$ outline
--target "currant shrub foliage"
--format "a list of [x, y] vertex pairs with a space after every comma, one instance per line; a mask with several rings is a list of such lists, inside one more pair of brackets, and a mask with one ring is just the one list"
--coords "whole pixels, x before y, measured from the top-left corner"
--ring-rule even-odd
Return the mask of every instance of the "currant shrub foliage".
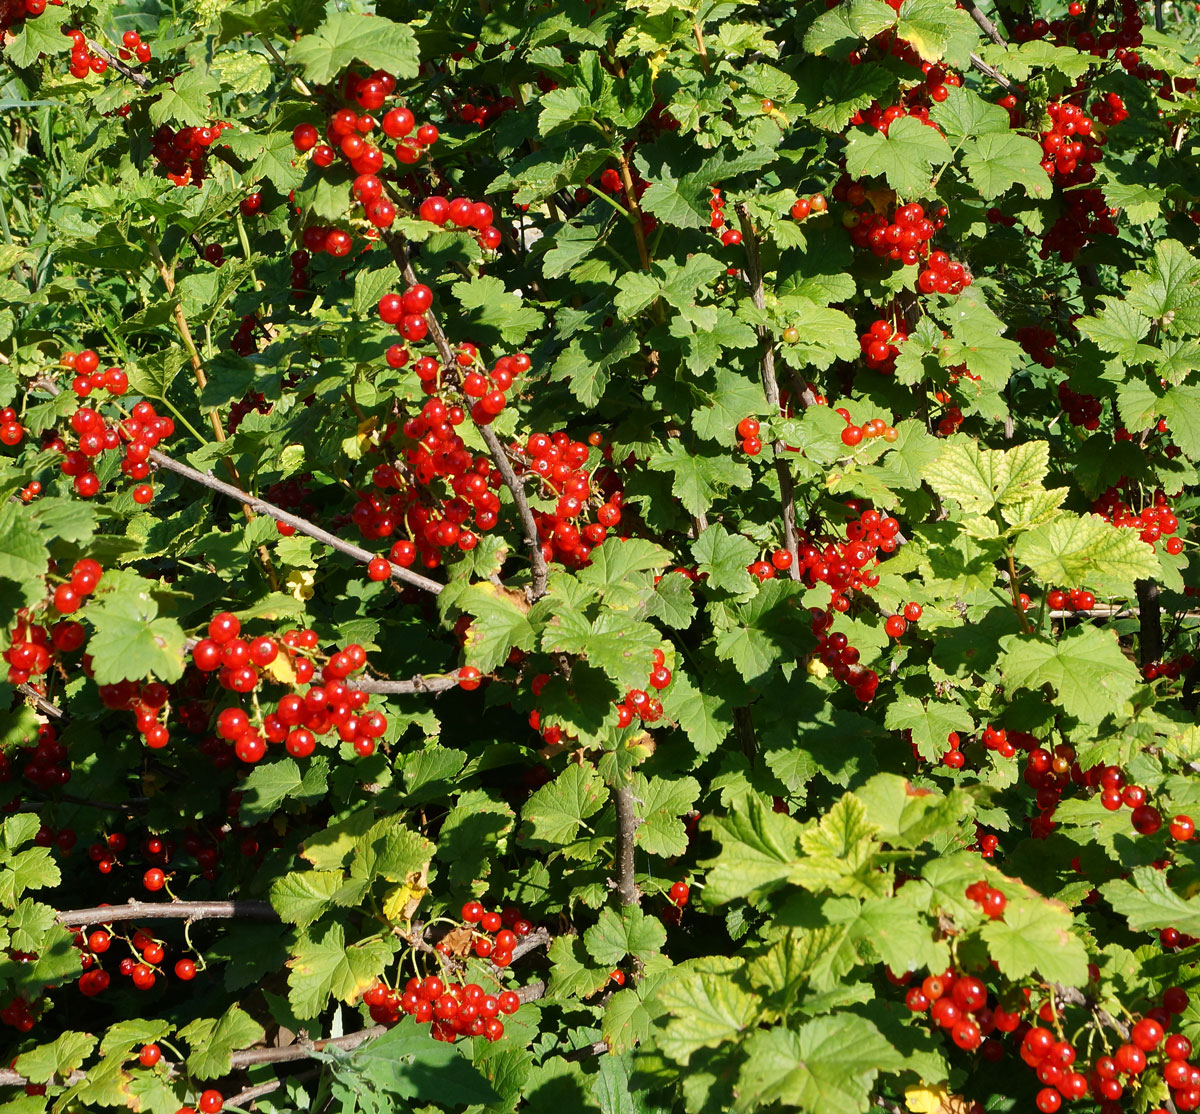
[[601, 1111], [755, 1111], [1196, 1110], [1200, 1101], [1195, 810], [1200, 804], [1193, 518], [1200, 456], [1200, 193], [1196, 13], [1178, 0], [967, 4], [928, 0], [740, 4], [659, 0], [466, 4], [4, 0], [0, 218], [0, 732], [0, 974], [6, 1111]]

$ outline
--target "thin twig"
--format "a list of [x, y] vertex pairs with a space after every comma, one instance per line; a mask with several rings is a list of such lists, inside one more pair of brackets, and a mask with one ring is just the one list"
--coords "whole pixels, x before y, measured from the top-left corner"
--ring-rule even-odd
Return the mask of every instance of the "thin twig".
[[997, 45], [1007, 45], [1006, 41], [995, 25], [974, 2], [970, 2], [965, 9], [980, 29]]
[[698, 20], [693, 22], [693, 30], [704, 74], [707, 76], [711, 74], [711, 68], [707, 50], [703, 35], [702, 29]]
[[1015, 90], [1013, 83], [972, 51], [970, 55], [971, 66], [979, 72], [992, 79], [1007, 92], [1011, 93]]
[[[175, 473], [231, 498], [259, 513], [291, 526], [301, 533], [353, 558], [366, 565], [378, 555], [341, 539], [316, 525], [262, 499], [172, 458], [157, 450], [152, 450], [149, 460], [156, 466]], [[443, 586], [437, 582], [390, 562], [391, 574], [393, 578], [435, 594], [439, 593]]]
[[1108, 1012], [1099, 1007], [1095, 1001], [1076, 988], [1054, 984], [1053, 988], [1054, 996], [1059, 1006], [1073, 1005], [1082, 1007], [1090, 1011], [1101, 1026], [1111, 1029], [1125, 1041], [1129, 1039], [1130, 1031], [1129, 1026], [1124, 1022], [1112, 1017]]
[[[790, 578], [798, 582], [801, 578], [801, 564], [799, 559], [794, 490], [794, 483], [787, 460], [785, 446], [781, 438], [774, 438], [771, 446], [780, 489], [785, 548], [792, 558], [789, 568]], [[766, 307], [759, 239], [748, 206], [741, 204], [737, 209], [745, 257], [745, 272], [753, 304], [761, 312]], [[778, 419], [781, 412], [780, 394], [775, 369], [774, 342], [767, 327], [761, 324], [758, 328], [761, 353], [760, 358], [760, 375], [767, 402], [771, 409], [773, 419]]]
[[53, 718], [61, 718], [65, 714], [62, 708], [52, 703], [40, 694], [30, 684], [21, 684], [16, 686], [19, 693], [27, 698], [42, 713]]
[[616, 850], [614, 867], [616, 876], [614, 886], [623, 906], [640, 905], [641, 892], [636, 882], [635, 871], [635, 835], [642, 822], [637, 815], [632, 790], [627, 784], [615, 788], [613, 794], [617, 820]]
[[105, 60], [113, 69], [142, 89], [148, 88], [154, 83], [146, 75], [133, 69], [106, 48], [94, 41], [88, 40], [88, 46], [91, 52]]
[[631, 223], [642, 269], [649, 270], [651, 262], [645, 238], [641, 208], [637, 196], [627, 153], [621, 149], [618, 158], [622, 182], [631, 216]]
[[211, 919], [245, 919], [278, 921], [278, 915], [268, 902], [253, 900], [233, 900], [229, 901], [203, 901], [129, 902], [123, 905], [105, 906], [59, 911], [55, 913], [55, 920], [61, 924], [80, 927], [91, 924], [101, 924], [146, 919], [184, 919], [192, 921]]
[[346, 681], [350, 687], [368, 693], [390, 695], [399, 695], [421, 693], [436, 693], [456, 687], [459, 683], [455, 676], [417, 675], [407, 680], [364, 678]]

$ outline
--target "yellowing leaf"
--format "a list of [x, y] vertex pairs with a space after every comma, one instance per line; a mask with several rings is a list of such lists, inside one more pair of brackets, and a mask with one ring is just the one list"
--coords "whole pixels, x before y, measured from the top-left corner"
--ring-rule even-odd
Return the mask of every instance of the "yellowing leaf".
[[270, 663], [262, 668], [262, 672], [272, 679], [281, 684], [292, 685], [296, 684], [296, 675], [289, 656], [282, 652]]

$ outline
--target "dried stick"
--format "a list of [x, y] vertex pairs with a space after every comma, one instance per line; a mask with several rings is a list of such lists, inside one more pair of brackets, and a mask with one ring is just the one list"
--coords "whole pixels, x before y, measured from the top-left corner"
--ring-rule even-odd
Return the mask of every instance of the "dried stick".
[[279, 917], [268, 902], [253, 900], [209, 901], [172, 901], [162, 902], [129, 902], [123, 905], [105, 906], [59, 911], [55, 913], [55, 920], [61, 924], [81, 927], [90, 924], [103, 924], [145, 919], [185, 919], [191, 921], [211, 919], [246, 919], [276, 921]]

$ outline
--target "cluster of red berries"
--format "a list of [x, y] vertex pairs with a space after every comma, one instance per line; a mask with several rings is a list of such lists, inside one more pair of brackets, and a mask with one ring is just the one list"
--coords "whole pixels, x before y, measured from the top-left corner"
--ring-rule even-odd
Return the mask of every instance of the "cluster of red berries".
[[827, 211], [828, 204], [824, 194], [818, 193], [805, 197], [798, 197], [791, 207], [790, 214], [794, 220], [803, 221], [813, 214], [821, 214]]
[[[1061, 18], [1050, 21], [1040, 18], [1028, 23], [1022, 22], [1015, 25], [1011, 31], [1017, 44], [1048, 38], [1058, 45], [1069, 45], [1103, 59], [1111, 54], [1127, 71], [1137, 69], [1139, 60], [1134, 49], [1142, 44], [1141, 31], [1143, 24], [1136, 0], [1121, 0], [1119, 19], [1115, 19], [1111, 27], [1096, 33], [1098, 26], [1095, 22], [1090, 26], [1085, 25], [1080, 18], [1086, 13], [1082, 0], [1071, 0], [1068, 6], [1068, 19]], [[1107, 11], [1117, 17], [1116, 5], [1112, 5], [1103, 10], [1094, 9], [1095, 15], [1103, 16]]]
[[962, 263], [951, 260], [947, 253], [942, 251], [933, 251], [929, 256], [926, 267], [919, 271], [916, 288], [923, 293], [958, 294], [971, 285], [972, 277]]
[[[111, 980], [108, 971], [103, 968], [99, 957], [105, 955], [116, 941], [122, 941], [129, 947], [129, 953], [121, 958], [118, 965], [119, 974], [130, 979], [135, 990], [147, 991], [154, 987], [159, 977], [165, 974], [166, 945], [147, 929], [137, 928], [129, 938], [116, 934], [110, 926], [85, 933], [80, 929], [75, 932], [75, 946], [80, 950], [83, 972], [78, 981], [79, 990], [87, 997], [95, 997], [109, 987]], [[173, 968], [176, 978], [185, 982], [193, 980], [197, 970], [194, 960], [184, 957], [176, 961]]]
[[362, 206], [367, 220], [376, 228], [389, 228], [394, 222], [397, 211], [392, 201], [385, 195], [379, 175], [384, 166], [384, 151], [370, 139], [378, 126], [387, 139], [395, 140], [394, 156], [401, 165], [414, 165], [439, 138], [438, 128], [430, 123], [418, 125], [412, 112], [405, 106], [392, 107], [379, 121], [373, 114], [382, 107], [395, 88], [395, 78], [382, 70], [365, 77], [352, 79], [352, 84], [344, 84], [343, 89], [347, 99], [353, 98], [362, 112], [346, 106], [331, 114], [326, 121], [324, 144], [316, 126], [310, 123], [298, 124], [293, 131], [293, 146], [298, 153], [311, 152], [311, 162], [323, 169], [334, 164], [340, 153], [357, 176], [352, 187], [352, 195]]
[[1151, 681], [1161, 678], [1166, 678], [1172, 681], [1178, 680], [1189, 670], [1194, 666], [1196, 660], [1192, 653], [1184, 653], [1178, 657], [1170, 660], [1149, 663], [1142, 667], [1143, 678], [1147, 681]]
[[69, 29], [64, 27], [62, 32], [71, 38], [72, 44], [68, 74], [77, 79], [84, 79], [90, 74], [102, 75], [108, 70], [109, 64], [107, 58], [93, 52], [84, 31], [77, 29]]
[[760, 581], [775, 579], [778, 574], [789, 570], [795, 562], [792, 553], [783, 548], [777, 548], [771, 552], [769, 559], [761, 558], [749, 564], [746, 569], [750, 574]]
[[1051, 589], [1047, 594], [1046, 598], [1047, 606], [1054, 611], [1069, 611], [1088, 612], [1096, 606], [1095, 594], [1085, 589], [1074, 588], [1069, 590]]
[[402, 1014], [412, 1016], [419, 1024], [430, 1024], [430, 1034], [437, 1040], [452, 1042], [461, 1037], [482, 1036], [492, 1042], [499, 1041], [505, 1032], [501, 1015], [511, 1015], [520, 1008], [521, 1000], [515, 990], [503, 990], [496, 994], [489, 994], [477, 983], [446, 983], [440, 976], [430, 975], [422, 979], [410, 978], [401, 994], [381, 983], [371, 987], [363, 995], [371, 1017], [378, 1024], [391, 1025], [399, 1021]]
[[[505, 113], [517, 107], [517, 102], [512, 96], [501, 96], [479, 104], [469, 103], [454, 105], [452, 109], [463, 123], [473, 124], [481, 130]], [[483, 96], [491, 96], [486, 92]]]
[[1150, 1065], [1149, 1056], [1160, 1055], [1158, 1067], [1172, 1094], [1174, 1109], [1184, 1111], [1195, 1110], [1200, 1104], [1200, 1069], [1188, 1062], [1193, 1048], [1189, 1039], [1178, 1033], [1166, 1033], [1173, 1017], [1187, 1008], [1187, 993], [1173, 986], [1164, 992], [1161, 1006], [1155, 1007], [1130, 1027], [1128, 1039], [1109, 1054], [1098, 1057], [1089, 1071], [1082, 1072], [1076, 1063], [1077, 1051], [1071, 1043], [1057, 1039], [1051, 1030], [1042, 1026], [1030, 1028], [1024, 1033], [1020, 1049], [1021, 1058], [1035, 1072], [1042, 1087], [1034, 1101], [1041, 1114], [1056, 1114], [1064, 1100], [1075, 1101], [1090, 1095], [1104, 1107], [1117, 1103], [1128, 1085], [1139, 1079]]
[[190, 184], [201, 185], [206, 175], [206, 164], [208, 149], [232, 125], [226, 122], [218, 122], [212, 125], [188, 126], [176, 130], [165, 124], [158, 129], [152, 140], [152, 153], [159, 164], [166, 172], [168, 179], [180, 187]]
[[726, 219], [723, 211], [726, 203], [719, 187], [713, 186], [710, 190], [710, 222], [709, 226], [720, 239], [723, 246], [734, 246], [742, 242], [742, 235], [740, 231], [732, 227], [726, 227]]
[[1094, 396], [1076, 392], [1064, 381], [1059, 383], [1057, 390], [1059, 402], [1069, 421], [1074, 425], [1092, 431], [1099, 427], [1102, 408], [1102, 402]]
[[[10, 644], [0, 655], [9, 666], [8, 679], [11, 684], [24, 684], [51, 668], [55, 653], [72, 653], [82, 648], [86, 639], [85, 627], [73, 620], [59, 620], [49, 627], [33, 622], [28, 611], [20, 611], [13, 629], [9, 632]], [[68, 578], [56, 585], [49, 602], [60, 615], [72, 615], [96, 589], [103, 571], [99, 563], [90, 558], [82, 558], [74, 565]]]
[[287, 631], [280, 640], [264, 635], [248, 641], [240, 637], [240, 621], [230, 612], [221, 612], [210, 621], [207, 635], [192, 648], [192, 662], [203, 673], [217, 673], [221, 686], [237, 693], [250, 693], [260, 685], [261, 671], [266, 669], [283, 653], [297, 685], [310, 685], [305, 692], [294, 691], [280, 698], [274, 711], [260, 717], [255, 701], [254, 717], [239, 705], [227, 706], [217, 715], [216, 734], [232, 745], [238, 760], [253, 764], [265, 757], [268, 744], [283, 744], [289, 754], [300, 759], [312, 755], [318, 737], [335, 730], [340, 741], [353, 745], [354, 752], [362, 758], [375, 752], [377, 742], [386, 732], [387, 720], [382, 712], [364, 710], [369, 696], [350, 685], [346, 679], [366, 665], [366, 653], [359, 644], [351, 644], [329, 655], [323, 664], [319, 683], [313, 683], [318, 638], [314, 630]]
[[1160, 491], [1155, 494], [1154, 502], [1136, 513], [1121, 498], [1117, 488], [1111, 487], [1093, 503], [1092, 512], [1113, 523], [1117, 527], [1137, 530], [1142, 541], [1153, 546], [1155, 542], [1165, 538], [1164, 547], [1168, 554], [1177, 555], [1182, 552], [1184, 545], [1182, 538], [1176, 535], [1180, 525], [1179, 520], [1168, 503], [1164, 493]]
[[151, 60], [152, 54], [150, 46], [142, 41], [140, 34], [137, 30], [130, 30], [123, 33], [121, 46], [118, 50], [118, 56], [124, 61], [135, 60], [140, 63], [145, 63]]
[[418, 212], [420, 219], [444, 228], [448, 223], [461, 230], [473, 230], [481, 247], [487, 250], [497, 250], [503, 237], [494, 223], [494, 213], [492, 207], [484, 202], [473, 202], [466, 198], [449, 199], [440, 195], [432, 195], [421, 202]]
[[[599, 488], [596, 477], [586, 466], [590, 455], [589, 444], [573, 439], [562, 430], [552, 433], [534, 432], [523, 445], [514, 448], [524, 456], [524, 474], [531, 473], [538, 477], [543, 494], [555, 501], [552, 511], [533, 511], [544, 560], [577, 568], [586, 565], [594, 548], [605, 540], [610, 529], [618, 525], [622, 518], [623, 493], [615, 487], [605, 496]], [[580, 519], [588, 512], [594, 510], [594, 521], [581, 524]], [[600, 434], [588, 437], [593, 446], [600, 445]]]
[[[47, 0], [0, 0], [0, 35], [10, 27], [22, 22], [27, 18], [35, 18], [42, 14], [46, 8]], [[54, 4], [61, 5], [64, 0], [49, 0]]]
[[[932, 1021], [948, 1032], [955, 1045], [966, 1051], [975, 1051], [992, 1032], [1011, 1032], [1020, 1024], [1019, 1015], [1009, 1013], [999, 1006], [988, 1007], [988, 989], [981, 978], [949, 969], [940, 974], [932, 974], [907, 990], [904, 1001], [912, 1014], [929, 1014]], [[896, 981], [906, 983], [909, 979], [905, 978]]]
[[912, 91], [911, 101], [907, 96], [904, 103], [889, 105], [886, 109], [875, 100], [866, 108], [856, 111], [850, 121], [851, 126], [871, 126], [886, 136], [892, 123], [898, 119], [909, 117], [916, 119], [941, 134], [940, 128], [930, 119], [928, 106], [925, 102], [926, 86], [918, 85]]
[[[883, 319], [873, 321], [867, 331], [859, 336], [860, 346], [867, 367], [885, 374], [893, 373], [900, 346], [907, 340], [907, 332], [900, 326], [893, 327], [889, 322]], [[845, 431], [842, 439], [845, 441]]]
[[[512, 965], [513, 951], [520, 939], [529, 935], [533, 930], [533, 926], [523, 915], [518, 907], [510, 906], [501, 911], [489, 911], [478, 901], [468, 901], [461, 907], [461, 923], [471, 928], [471, 949], [478, 958], [489, 959], [493, 965], [503, 968]], [[443, 955], [451, 954], [445, 945], [438, 947]]]
[[128, 710], [134, 713], [136, 727], [146, 746], [152, 749], [164, 749], [170, 740], [170, 733], [166, 722], [170, 693], [167, 686], [158, 681], [142, 682], [129, 680], [99, 687], [102, 703], [111, 710]]
[[25, 431], [19, 420], [18, 412], [13, 407], [5, 407], [0, 410], [0, 444], [10, 447], [14, 447], [20, 444], [24, 437]]
[[870, 419], [861, 426], [854, 425], [846, 411], [842, 407], [836, 410], [847, 423], [840, 436], [842, 443], [848, 447], [853, 448], [865, 440], [881, 438], [887, 443], [894, 443], [898, 438], [899, 434], [895, 427], [890, 426], [882, 418]]
[[[174, 434], [175, 426], [171, 417], [158, 415], [152, 403], [142, 400], [135, 405], [127, 418], [109, 425], [98, 410], [86, 407], [78, 408], [70, 419], [70, 428], [77, 436], [77, 447], [69, 450], [61, 436], [52, 436], [44, 447], [66, 454], [60, 466], [63, 474], [73, 477], [74, 491], [83, 498], [92, 498], [100, 492], [101, 485], [91, 463], [104, 452], [124, 447], [125, 451], [120, 467], [121, 472], [136, 484], [132, 492], [134, 501], [144, 506], [153, 498], [153, 487], [143, 482], [150, 474], [149, 456], [155, 447]], [[77, 371], [73, 387], [78, 395], [96, 389], [92, 377], [96, 372], [94, 351], [86, 350], [74, 355], [67, 353], [61, 362]], [[127, 386], [126, 374], [117, 367], [103, 373], [102, 388], [114, 394], [122, 394]]]
[[[41, 724], [31, 746], [22, 746], [0, 756], [0, 782], [9, 782], [13, 775], [13, 764], [19, 758], [25, 762], [20, 773], [34, 787], [44, 790], [60, 788], [72, 779], [66, 746], [58, 739], [57, 730], [51, 724]], [[76, 840], [75, 832], [65, 828], [61, 839], [55, 843], [63, 851], [68, 852], [74, 847]], [[50, 846], [44, 840], [34, 839], [41, 845]]]
[[741, 440], [741, 448], [747, 455], [756, 456], [762, 452], [762, 442], [760, 438], [761, 427], [759, 421], [751, 415], [740, 420], [736, 428], [737, 435]]
[[[914, 202], [896, 207], [891, 220], [883, 214], [872, 211], [860, 212], [857, 207], [862, 205], [866, 195], [861, 184], [854, 183], [845, 187], [845, 199], [850, 208], [843, 213], [843, 224], [849, 231], [851, 239], [855, 246], [863, 250], [870, 250], [877, 258], [885, 258], [907, 265], [914, 265], [930, 253], [930, 242], [937, 231], [944, 227], [946, 212], [942, 205], [929, 216], [920, 203]], [[834, 191], [836, 197], [841, 187], [840, 182]]]
[[40, 1000], [32, 1006], [25, 997], [18, 995], [9, 1001], [0, 1011], [0, 1022], [22, 1033], [29, 1033], [34, 1027], [37, 1020], [34, 1011], [40, 1004]]
[[1057, 336], [1052, 329], [1031, 325], [1018, 328], [1015, 334], [1016, 341], [1033, 360], [1043, 368], [1049, 369], [1055, 367], [1055, 359], [1050, 350], [1057, 344]]
[[88, 397], [91, 393], [103, 390], [113, 396], [122, 396], [127, 392], [129, 383], [126, 373], [120, 367], [110, 367], [100, 371], [98, 353], [89, 349], [85, 349], [77, 353], [68, 351], [60, 357], [60, 366], [75, 371], [72, 387], [73, 392], [81, 399]]
[[[1131, 809], [1131, 822], [1135, 830], [1141, 835], [1154, 835], [1161, 829], [1163, 818], [1158, 809], [1148, 803], [1148, 794], [1144, 788], [1127, 782], [1124, 772], [1118, 766], [1105, 766], [1099, 768], [1098, 784], [1101, 790], [1100, 801], [1106, 810], [1114, 812], [1126, 807]], [[1191, 817], [1185, 814], [1174, 816], [1167, 827], [1172, 839], [1181, 842], [1191, 841], [1195, 833], [1195, 826]]]
[[1041, 134], [1040, 140], [1044, 156], [1041, 166], [1052, 179], [1056, 177], [1066, 184], [1076, 184], [1091, 178], [1077, 176], [1080, 162], [1086, 165], [1099, 161], [1102, 156], [1098, 135], [1094, 134], [1094, 122], [1079, 105], [1069, 102], [1051, 101], [1046, 106], [1046, 112], [1052, 122], [1050, 128]]

